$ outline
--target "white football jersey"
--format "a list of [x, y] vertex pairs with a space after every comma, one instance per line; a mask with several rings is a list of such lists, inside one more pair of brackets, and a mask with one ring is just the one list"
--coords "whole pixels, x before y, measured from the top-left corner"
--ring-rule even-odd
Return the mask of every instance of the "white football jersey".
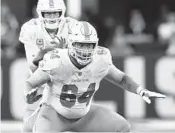
[[112, 64], [112, 61], [110, 52], [107, 48], [98, 47], [93, 56], [93, 58], [92, 62], [85, 67], [81, 69], [78, 69], [71, 61], [68, 55], [68, 49], [57, 49], [50, 52], [45, 55], [43, 61], [40, 62], [39, 69], [41, 69], [46, 72], [50, 74], [51, 83], [48, 83], [50, 90], [51, 88], [50, 94], [43, 95], [45, 96], [43, 97], [47, 97], [47, 103], [53, 107], [56, 111], [62, 115], [67, 118], [79, 118], [83, 116], [89, 111], [91, 103], [93, 96], [98, 89], [100, 84], [100, 81], [107, 75], [109, 68]]
[[27, 61], [30, 65], [31, 64], [36, 55], [39, 51], [41, 49], [56, 47], [58, 47], [59, 43], [58, 39], [55, 37], [61, 38], [59, 37], [67, 38], [69, 29], [71, 28], [71, 26], [77, 22], [77, 20], [67, 17], [68, 18], [64, 18], [60, 24], [59, 29], [57, 33], [56, 37], [49, 34], [48, 33], [45, 29], [41, 23], [40, 19], [36, 18], [37, 19], [32, 19], [24, 24], [21, 29], [19, 40], [24, 44], [26, 53]]

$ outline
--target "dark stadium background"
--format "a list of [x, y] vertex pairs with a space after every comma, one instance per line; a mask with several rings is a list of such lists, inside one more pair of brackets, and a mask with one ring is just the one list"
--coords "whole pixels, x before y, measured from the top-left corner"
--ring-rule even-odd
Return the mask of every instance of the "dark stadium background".
[[[133, 131], [140, 132], [138, 131], [159, 132], [175, 132], [175, 0], [66, 0], [67, 8], [67, 15], [82, 20], [88, 21], [96, 27], [100, 40], [99, 45], [110, 48], [113, 57], [113, 61], [116, 66], [127, 73], [146, 88], [167, 95], [167, 100], [153, 100], [152, 104], [148, 105], [142, 99], [137, 96], [127, 92], [105, 81], [102, 81], [101, 86], [94, 99], [96, 102], [116, 111], [128, 119], [132, 126]], [[25, 59], [24, 47], [18, 40], [21, 25], [28, 20], [35, 16], [35, 7], [38, 0], [2, 0], [1, 3], [1, 132], [19, 132], [21, 125], [24, 106], [23, 91], [25, 80], [28, 76], [27, 69], [27, 65]]]

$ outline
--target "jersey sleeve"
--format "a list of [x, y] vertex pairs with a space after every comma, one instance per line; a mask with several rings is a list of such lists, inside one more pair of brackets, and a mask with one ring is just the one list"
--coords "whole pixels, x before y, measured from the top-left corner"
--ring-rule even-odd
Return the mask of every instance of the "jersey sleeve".
[[110, 52], [109, 49], [108, 49], [104, 47], [99, 47], [98, 45], [95, 58], [96, 62], [95, 64], [99, 64], [94, 66], [95, 70], [94, 68], [95, 74], [94, 73], [95, 77], [100, 78], [98, 79], [103, 79], [108, 73], [113, 63], [112, 62], [112, 57]]
[[33, 43], [34, 37], [34, 31], [32, 30], [33, 28], [31, 24], [28, 24], [28, 22], [24, 24], [21, 28], [20, 34], [19, 37], [19, 41], [26, 45]]
[[109, 49], [105, 48], [104, 47], [104, 52], [105, 54], [103, 58], [103, 60], [106, 60], [104, 61], [106, 65], [105, 64], [106, 68], [106, 73], [107, 71], [106, 76], [108, 72], [109, 71], [111, 66], [112, 66], [113, 62], [112, 64], [112, 57]]
[[111, 53], [109, 49], [104, 47], [100, 47], [98, 46], [97, 54], [100, 55], [102, 60], [104, 60], [105, 63], [109, 66], [113, 64], [112, 59]]
[[44, 57], [42, 61], [40, 61], [39, 65], [39, 69], [40, 69], [50, 74], [50, 75], [54, 75], [55, 74], [55, 70], [59, 68], [60, 61], [60, 57], [56, 52], [58, 51], [54, 50], [52, 51], [51, 51], [44, 55]]
[[23, 25], [21, 28], [19, 39], [21, 43], [22, 42], [24, 45], [25, 50], [27, 61], [27, 62], [29, 65], [33, 65], [33, 60], [38, 52], [39, 50], [39, 49], [36, 44], [35, 39], [36, 41], [35, 36], [35, 32], [34, 28], [36, 24], [35, 25], [35, 20], [33, 19], [29, 21], [24, 24]]
[[54, 50], [52, 51], [51, 51], [44, 55], [44, 56], [43, 60], [39, 62], [39, 69], [40, 69], [45, 72], [48, 73], [51, 80], [52, 81], [55, 79], [53, 78], [57, 76], [57, 71], [59, 68], [60, 61], [60, 57], [56, 52], [58, 51]]
[[109, 66], [113, 64], [112, 60], [112, 56], [110, 50], [106, 48], [107, 53], [107, 57], [108, 63]]
[[21, 31], [19, 39], [24, 45], [26, 55], [27, 63], [30, 65], [34, 64], [32, 63], [34, 58], [35, 58], [35, 56], [38, 52], [39, 50], [37, 46], [37, 44], [36, 46], [32, 40], [31, 36], [25, 32], [27, 30], [23, 29], [21, 30], [23, 31]]

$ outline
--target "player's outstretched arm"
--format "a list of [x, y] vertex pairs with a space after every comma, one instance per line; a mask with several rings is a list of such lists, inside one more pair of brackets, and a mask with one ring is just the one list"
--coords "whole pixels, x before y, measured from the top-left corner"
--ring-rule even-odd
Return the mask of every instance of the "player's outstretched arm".
[[37, 99], [39, 99], [43, 96], [40, 94], [39, 96], [37, 93], [37, 87], [38, 87], [50, 81], [50, 79], [49, 74], [40, 69], [37, 69], [30, 77], [26, 82], [26, 88], [25, 92], [26, 102], [29, 104], [31, 104], [37, 101], [39, 100]]
[[110, 67], [110, 68], [106, 77], [104, 78], [106, 79], [112, 83], [119, 86], [124, 89], [130, 92], [137, 94], [139, 94], [146, 102], [150, 104], [151, 102], [150, 98], [152, 97], [155, 98], [165, 98], [166, 96], [159, 93], [149, 91], [149, 90], [143, 88], [138, 84], [131, 78], [125, 73], [121, 71], [112, 64]]

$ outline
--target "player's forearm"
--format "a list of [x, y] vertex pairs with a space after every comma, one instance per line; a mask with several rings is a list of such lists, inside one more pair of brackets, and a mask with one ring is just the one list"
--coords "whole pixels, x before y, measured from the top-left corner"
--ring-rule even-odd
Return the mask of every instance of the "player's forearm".
[[26, 87], [24, 92], [26, 96], [32, 89], [36, 88], [34, 87], [33, 87], [31, 83], [27, 81], [26, 82]]
[[36, 89], [35, 88], [40, 86], [50, 81], [50, 79], [49, 75], [45, 72], [39, 69], [37, 69], [29, 78], [26, 82], [26, 91], [28, 91], [28, 92], [32, 90], [32, 89]]
[[139, 84], [138, 84], [131, 78], [127, 75], [125, 74], [120, 82], [119, 81], [119, 86], [124, 89], [130, 92], [138, 94], [139, 88], [141, 88]]
[[112, 65], [109, 70], [108, 73], [108, 74], [105, 78], [112, 83], [116, 85], [121, 87], [122, 88], [126, 90], [134, 93], [138, 93], [138, 89], [139, 90], [139, 92], [141, 87], [131, 78], [126, 74], [125, 73], [121, 71], [113, 65]]

